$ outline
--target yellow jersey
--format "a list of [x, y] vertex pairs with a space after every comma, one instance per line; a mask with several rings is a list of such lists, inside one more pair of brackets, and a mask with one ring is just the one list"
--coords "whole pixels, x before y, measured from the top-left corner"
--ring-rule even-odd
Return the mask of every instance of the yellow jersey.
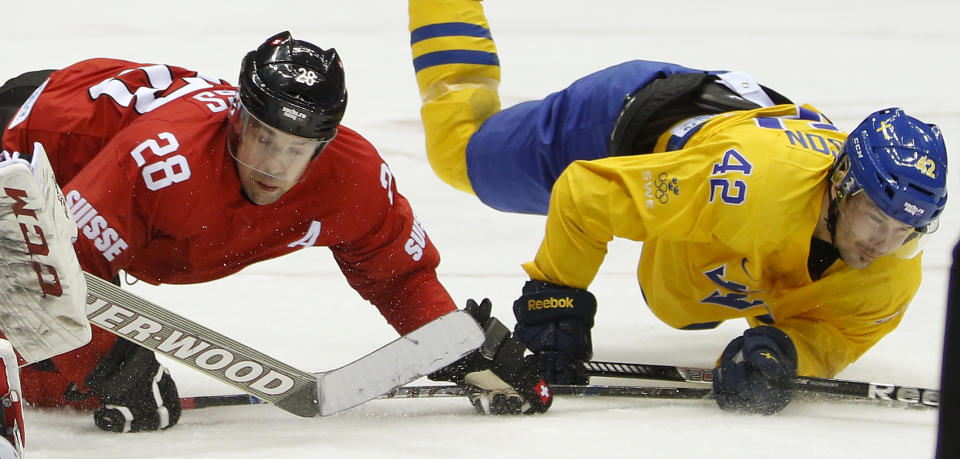
[[711, 328], [728, 319], [746, 318], [751, 326], [769, 324], [786, 332], [797, 346], [800, 375], [832, 377], [856, 359], [899, 323], [903, 311], [919, 287], [921, 272], [920, 255], [909, 259], [892, 254], [880, 258], [864, 269], [853, 269], [838, 259], [816, 280], [808, 271], [811, 241], [828, 187], [827, 175], [847, 136], [811, 106], [781, 105], [695, 118], [663, 134], [654, 153], [574, 162], [562, 173], [552, 190], [545, 237], [535, 259], [523, 266], [533, 279], [587, 289], [605, 256], [607, 243], [616, 237], [644, 242], [638, 268], [638, 279], [649, 307], [665, 323], [681, 329]]

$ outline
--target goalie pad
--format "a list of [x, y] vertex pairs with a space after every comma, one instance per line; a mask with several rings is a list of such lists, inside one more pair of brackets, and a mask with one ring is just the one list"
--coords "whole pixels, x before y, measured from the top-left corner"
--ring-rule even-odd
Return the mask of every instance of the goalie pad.
[[0, 305], [0, 329], [26, 363], [36, 362], [84, 345], [91, 339], [91, 330], [85, 314], [87, 288], [73, 245], [78, 229], [68, 209], [42, 145], [35, 142], [32, 156], [3, 151], [0, 155], [0, 292], [5, 300]]

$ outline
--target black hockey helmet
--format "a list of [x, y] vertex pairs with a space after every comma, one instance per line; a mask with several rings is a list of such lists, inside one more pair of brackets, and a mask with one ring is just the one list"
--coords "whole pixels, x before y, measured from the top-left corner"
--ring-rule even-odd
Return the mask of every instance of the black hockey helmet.
[[252, 116], [277, 129], [301, 137], [329, 140], [333, 138], [346, 108], [347, 96], [341, 59], [335, 49], [324, 50], [308, 42], [293, 39], [289, 32], [285, 31], [271, 37], [255, 50], [248, 53], [243, 60], [239, 80], [239, 96], [241, 104]]

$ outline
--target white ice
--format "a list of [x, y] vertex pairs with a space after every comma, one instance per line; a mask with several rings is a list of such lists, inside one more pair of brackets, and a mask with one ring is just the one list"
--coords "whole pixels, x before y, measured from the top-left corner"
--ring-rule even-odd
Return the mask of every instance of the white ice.
[[[26, 412], [28, 458], [128, 457], [478, 457], [636, 457], [931, 458], [936, 437], [936, 411], [843, 403], [797, 402], [771, 418], [721, 413], [712, 402], [596, 398], [558, 400], [544, 416], [501, 418], [476, 417], [464, 399], [375, 401], [331, 417], [302, 419], [267, 405], [187, 411], [177, 427], [161, 433], [115, 435], [97, 431], [88, 412], [28, 408]], [[960, 99], [957, 95], [960, 4], [946, 0], [807, 1], [793, 2], [691, 0], [679, 2], [537, 0], [485, 2], [502, 63], [504, 106], [541, 97], [592, 71], [632, 58], [666, 60], [700, 68], [744, 70], [797, 101], [811, 102], [848, 130], [872, 110], [895, 106], [942, 127], [950, 150], [960, 152]], [[39, 0], [4, 2], [0, 35], [3, 80], [28, 70], [62, 67], [89, 57], [118, 57], [138, 62], [175, 64], [235, 82], [242, 56], [276, 31], [291, 30], [295, 37], [340, 50], [346, 69], [351, 103], [344, 122], [377, 144], [443, 257], [439, 277], [458, 301], [487, 296], [494, 300], [496, 314], [512, 326], [511, 305], [526, 277], [518, 265], [534, 256], [543, 230], [543, 217], [501, 214], [444, 185], [431, 172], [425, 158], [409, 47], [406, 2], [378, 0], [278, 2], [250, 1], [213, 2], [172, 0], [153, 2]], [[325, 249], [312, 249], [252, 267], [228, 279], [203, 285], [150, 287], [139, 282], [128, 289], [302, 369], [318, 371], [343, 365], [396, 337], [380, 315], [349, 288]], [[667, 328], [646, 309], [634, 276], [639, 244], [616, 240], [592, 288], [601, 304], [594, 330], [595, 359], [710, 367], [723, 346], [746, 326], [744, 322], [730, 322], [713, 331], [688, 332]], [[952, 202], [937, 235], [928, 242], [923, 283], [900, 327], [839, 376], [847, 379], [938, 387], [949, 255], [958, 235], [960, 207]], [[182, 395], [233, 393], [233, 389], [175, 363], [169, 364]], [[950, 172], [951, 193], [958, 195], [956, 168]]]

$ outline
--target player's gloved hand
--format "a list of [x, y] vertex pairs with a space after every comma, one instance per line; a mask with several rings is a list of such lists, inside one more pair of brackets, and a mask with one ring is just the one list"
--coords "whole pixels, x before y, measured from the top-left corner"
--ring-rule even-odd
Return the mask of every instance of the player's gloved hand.
[[536, 280], [531, 280], [524, 285], [521, 297], [514, 302], [514, 311], [517, 321], [514, 333], [534, 354], [547, 382], [551, 384], [587, 384], [589, 380], [581, 364], [592, 357], [591, 331], [596, 311], [596, 299], [589, 291]]
[[781, 411], [791, 400], [793, 380], [797, 372], [797, 354], [794, 344], [786, 333], [774, 327], [768, 326], [761, 326], [746, 330], [742, 336], [736, 338], [729, 343], [722, 354], [718, 368], [713, 371], [713, 386], [717, 403], [721, 409], [768, 415]]
[[73, 385], [64, 396], [71, 400], [82, 400], [92, 395], [99, 397], [102, 406], [94, 412], [94, 422], [100, 429], [116, 432], [133, 432], [166, 429], [176, 424], [181, 413], [178, 391], [168, 371], [156, 359], [154, 353], [119, 337], [115, 344], [85, 379], [84, 384], [91, 389], [86, 393], [79, 393]]
[[489, 299], [485, 299], [479, 304], [470, 298], [464, 310], [474, 317], [484, 330], [486, 338], [484, 344], [476, 351], [427, 377], [435, 381], [449, 381], [461, 385], [471, 385], [485, 391], [469, 398], [479, 414], [530, 414], [546, 412], [552, 404], [552, 392], [533, 361], [524, 358], [525, 348], [521, 342], [510, 335], [510, 330], [497, 319], [490, 317], [492, 305]]

